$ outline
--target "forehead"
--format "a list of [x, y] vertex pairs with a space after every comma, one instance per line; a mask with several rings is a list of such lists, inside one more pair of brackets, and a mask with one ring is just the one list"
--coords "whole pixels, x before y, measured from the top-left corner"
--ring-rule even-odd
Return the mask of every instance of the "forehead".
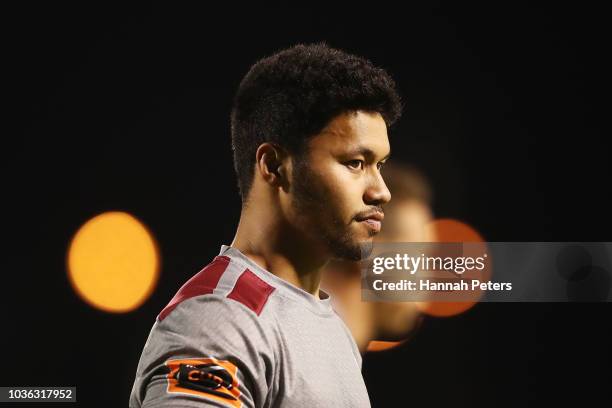
[[389, 154], [390, 148], [387, 132], [386, 124], [380, 113], [373, 113], [361, 111], [344, 113], [336, 117], [317, 135], [311, 138], [309, 142], [309, 147], [311, 152], [319, 152], [326, 151], [332, 154], [340, 154], [361, 149], [368, 149], [381, 159]]

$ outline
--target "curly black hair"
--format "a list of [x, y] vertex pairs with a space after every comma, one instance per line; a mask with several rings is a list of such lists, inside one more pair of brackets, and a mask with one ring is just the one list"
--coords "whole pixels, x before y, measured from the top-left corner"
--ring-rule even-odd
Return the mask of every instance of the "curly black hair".
[[234, 100], [231, 116], [232, 147], [234, 155], [234, 164], [238, 179], [238, 187], [244, 203], [253, 182], [256, 150], [263, 142], [272, 142], [284, 147], [292, 154], [301, 154], [308, 138], [320, 132], [334, 117], [345, 112], [361, 110], [369, 112], [379, 112], [389, 127], [401, 116], [401, 102], [392, 79], [383, 69], [375, 67], [369, 60], [320, 44], [299, 44], [262, 59], [253, 65], [241, 82]]

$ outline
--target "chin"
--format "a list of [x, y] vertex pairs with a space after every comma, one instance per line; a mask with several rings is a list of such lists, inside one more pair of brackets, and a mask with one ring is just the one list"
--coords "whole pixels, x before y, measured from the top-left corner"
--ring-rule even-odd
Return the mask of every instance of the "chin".
[[379, 336], [382, 339], [386, 341], [400, 341], [404, 340], [414, 334], [417, 328], [416, 322], [404, 322], [402, 323], [380, 329], [381, 333]]
[[360, 243], [360, 260], [368, 258], [371, 254], [373, 249], [373, 239], [369, 239]]
[[335, 259], [347, 261], [360, 261], [369, 257], [372, 252], [374, 239], [372, 235], [363, 231], [363, 228], [350, 228], [334, 236], [334, 238], [327, 240], [333, 257]]
[[346, 242], [335, 244], [337, 245], [332, 245], [332, 258], [345, 261], [360, 261], [370, 256], [373, 248], [372, 239], [367, 241], [351, 242], [350, 243]]

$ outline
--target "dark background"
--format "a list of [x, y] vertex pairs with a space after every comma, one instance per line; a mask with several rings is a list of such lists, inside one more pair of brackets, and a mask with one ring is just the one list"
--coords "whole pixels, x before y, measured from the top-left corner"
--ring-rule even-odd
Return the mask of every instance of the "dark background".
[[[291, 6], [273, 5], [180, 6], [169, 2], [165, 5], [53, 4], [49, 2], [4, 9], [2, 60], [6, 103], [2, 148], [3, 281], [2, 294], [4, 359], [0, 385], [76, 385], [80, 407], [126, 406], [140, 353], [155, 317], [180, 286], [232, 240], [240, 208], [231, 159], [229, 123], [231, 100], [241, 78], [258, 58], [299, 42], [322, 41], [368, 58], [387, 69], [396, 80], [406, 106], [402, 121], [390, 132], [394, 159], [416, 164], [428, 175], [435, 189], [435, 215], [460, 219], [477, 228], [488, 241], [611, 241], [610, 191], [609, 126], [603, 106], [609, 106], [608, 75], [609, 33], [606, 12], [586, 4], [532, 6], [509, 3], [408, 6], [395, 3]], [[610, 303], [520, 304], [481, 304], [461, 316], [445, 319], [428, 319], [412, 341], [395, 350], [364, 356], [364, 373], [373, 406], [543, 406], [558, 401], [588, 406], [607, 404], [610, 357]], [[69, 241], [81, 224], [99, 212], [125, 210], [145, 222], [159, 242], [163, 263], [158, 289], [140, 309], [120, 316], [91, 309], [74, 295], [66, 277], [65, 256]]]

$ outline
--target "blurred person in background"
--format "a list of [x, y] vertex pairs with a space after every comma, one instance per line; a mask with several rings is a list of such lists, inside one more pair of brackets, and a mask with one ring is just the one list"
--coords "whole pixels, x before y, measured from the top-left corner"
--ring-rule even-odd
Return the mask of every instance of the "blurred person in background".
[[[340, 260], [333, 260], [327, 266], [323, 276], [322, 287], [334, 296], [335, 307], [351, 331], [361, 353], [367, 351], [371, 341], [401, 341], [412, 335], [420, 323], [422, 316], [415, 302], [390, 301], [386, 302], [367, 302], [361, 300], [361, 271], [359, 262]], [[374, 242], [432, 242], [436, 240], [435, 231], [427, 226], [432, 220], [432, 212], [431, 208], [432, 194], [429, 184], [423, 174], [415, 168], [388, 162], [383, 171], [383, 177], [393, 197], [389, 204], [385, 206], [385, 226], [376, 237]]]

